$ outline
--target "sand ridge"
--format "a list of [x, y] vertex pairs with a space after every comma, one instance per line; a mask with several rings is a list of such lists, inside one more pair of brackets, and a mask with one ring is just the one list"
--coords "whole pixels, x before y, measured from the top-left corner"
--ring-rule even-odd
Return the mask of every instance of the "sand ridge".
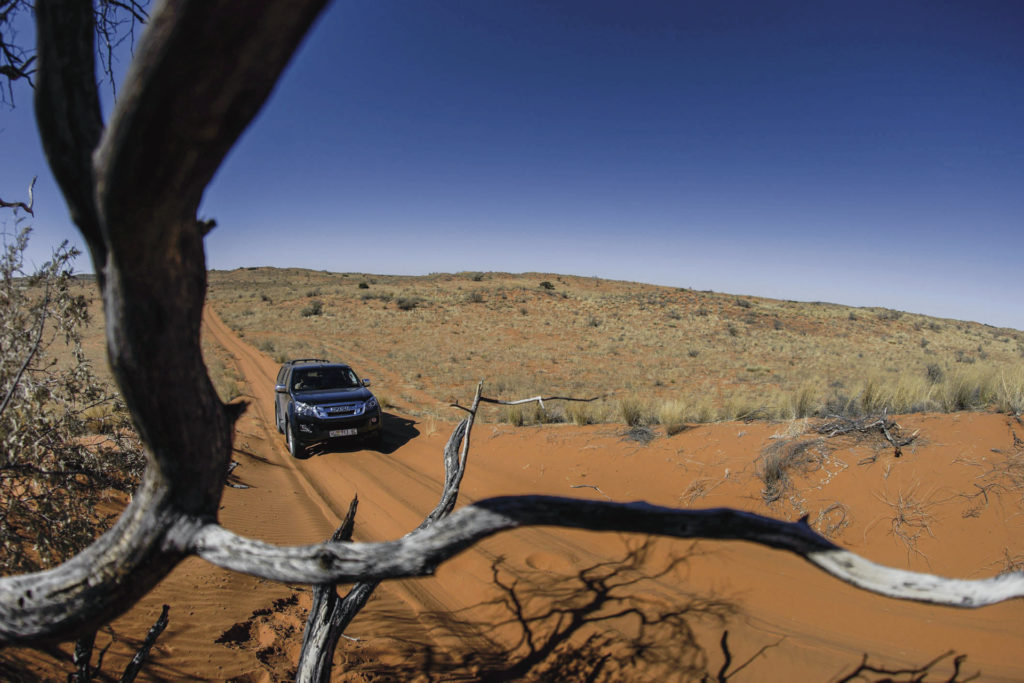
[[[336, 656], [336, 680], [408, 679], [412, 680], [581, 678], [589, 672], [601, 680], [694, 680], [706, 671], [716, 676], [724, 661], [721, 638], [727, 630], [732, 670], [754, 657], [733, 680], [835, 680], [854, 669], [866, 653], [875, 666], [920, 667], [948, 651], [968, 655], [961, 668], [986, 680], [1024, 679], [1021, 600], [970, 612], [891, 600], [848, 587], [787, 553], [739, 542], [653, 540], [640, 536], [535, 528], [503, 533], [445, 563], [434, 577], [384, 583], [348, 631], [359, 642], [343, 640]], [[483, 424], [476, 427], [461, 503], [495, 495], [537, 493], [697, 507], [732, 506], [792, 520], [806, 513], [818, 529], [832, 531], [837, 542], [878, 562], [951, 576], [982, 577], [1020, 565], [1022, 548], [1019, 424], [994, 413], [901, 416], [904, 428], [922, 435], [899, 459], [882, 443], [830, 440], [820, 466], [795, 475], [784, 497], [768, 506], [764, 501], [756, 461], [765, 448], [797, 431], [792, 425], [730, 422], [704, 425], [642, 445], [625, 440], [616, 425], [529, 427]], [[355, 539], [365, 541], [394, 539], [416, 526], [435, 503], [441, 487], [441, 449], [453, 424], [426, 425], [410, 417], [414, 404], [388, 409], [388, 435], [379, 453], [354, 446], [316, 450], [307, 460], [291, 460], [273, 423], [274, 361], [239, 338], [208, 307], [204, 330], [233, 355], [251, 406], [237, 426], [235, 481], [250, 488], [225, 490], [220, 521], [237, 532], [281, 544], [314, 542], [328, 537], [354, 494], [361, 498]], [[221, 571], [193, 558], [181, 564], [153, 593], [99, 636], [100, 647], [114, 639], [105, 662], [115, 671], [165, 603], [171, 604], [171, 621], [142, 677], [146, 680], [287, 680], [297, 659], [309, 590]], [[379, 366], [374, 371], [375, 387], [398, 381]], [[934, 665], [935, 676], [951, 676], [952, 655]]]

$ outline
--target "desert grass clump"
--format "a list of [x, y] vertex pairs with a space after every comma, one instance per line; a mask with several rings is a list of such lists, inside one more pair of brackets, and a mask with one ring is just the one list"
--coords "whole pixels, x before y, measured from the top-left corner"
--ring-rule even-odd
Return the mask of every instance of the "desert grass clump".
[[748, 396], [733, 396], [726, 401], [722, 407], [720, 415], [727, 420], [751, 421], [761, 419], [766, 419], [770, 417], [769, 413], [765, 406], [755, 399]]
[[421, 298], [414, 296], [401, 296], [396, 299], [396, 306], [403, 311], [408, 311], [417, 308], [422, 302]]
[[503, 406], [501, 413], [501, 421], [517, 427], [523, 427], [526, 423], [526, 414], [521, 405]]
[[939, 404], [933, 399], [934, 387], [927, 378], [923, 378], [917, 375], [901, 374], [889, 386], [889, 393], [886, 403], [889, 412], [903, 414], [928, 411], [937, 409]]
[[566, 421], [566, 414], [560, 409], [554, 408], [550, 410], [536, 403], [532, 403], [503, 406], [499, 414], [499, 420], [517, 427], [534, 425], [561, 423]]
[[797, 418], [804, 418], [813, 416], [820, 408], [820, 403], [816, 389], [810, 385], [803, 385], [797, 392], [792, 403], [792, 417]]
[[583, 426], [597, 423], [601, 421], [600, 416], [596, 414], [593, 404], [582, 402], [571, 402], [567, 408], [567, 419], [572, 423], [579, 426]]
[[551, 424], [564, 422], [565, 418], [564, 414], [560, 408], [548, 408], [543, 406], [538, 403], [527, 404], [529, 408], [529, 419], [532, 424]]
[[651, 420], [649, 414], [648, 407], [642, 399], [636, 396], [620, 399], [618, 408], [620, 416], [627, 426], [631, 427], [646, 426]]
[[663, 426], [668, 436], [677, 434], [687, 429], [687, 405], [681, 400], [677, 399], [673, 399], [661, 403], [658, 407], [656, 415], [659, 423]]
[[779, 440], [769, 445], [758, 458], [754, 474], [763, 482], [762, 498], [766, 504], [771, 504], [782, 498], [791, 486], [791, 474], [796, 473], [806, 473], [819, 469], [827, 456], [823, 438], [799, 440]]
[[997, 403], [997, 391], [993, 373], [973, 369], [969, 370], [960, 370], [950, 375], [940, 391], [939, 402], [945, 410], [951, 412], [977, 409], [981, 409]]
[[998, 410], [1019, 418], [1024, 412], [1024, 367], [1019, 367], [1014, 371], [1004, 371], [1000, 373], [995, 389], [995, 405]]
[[706, 396], [702, 396], [689, 412], [689, 417], [691, 422], [706, 424], [714, 422], [719, 419], [719, 415], [711, 399]]
[[861, 389], [859, 400], [861, 414], [868, 415], [881, 413], [886, 407], [881, 385], [880, 381], [875, 378], [868, 378]]

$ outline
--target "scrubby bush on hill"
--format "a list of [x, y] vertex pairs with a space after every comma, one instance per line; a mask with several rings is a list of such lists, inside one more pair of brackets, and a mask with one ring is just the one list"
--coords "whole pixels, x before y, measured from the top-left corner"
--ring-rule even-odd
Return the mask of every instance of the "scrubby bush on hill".
[[[6, 235], [0, 263], [0, 496], [5, 513], [0, 516], [0, 564], [6, 573], [31, 571], [63, 561], [84, 548], [112, 521], [100, 505], [114, 491], [130, 492], [136, 486], [145, 462], [122, 404], [112, 389], [97, 379], [82, 351], [80, 329], [89, 321], [85, 298], [74, 293], [71, 263], [78, 252], [64, 244], [54, 252], [53, 258], [31, 275], [24, 272], [24, 255], [30, 232], [26, 229], [13, 236]], [[70, 348], [58, 354], [64, 361], [59, 364], [49, 350], [62, 344]]]

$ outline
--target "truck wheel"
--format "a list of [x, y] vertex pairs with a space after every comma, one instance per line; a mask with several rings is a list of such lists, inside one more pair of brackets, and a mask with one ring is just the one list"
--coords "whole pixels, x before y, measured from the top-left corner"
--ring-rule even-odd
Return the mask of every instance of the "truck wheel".
[[291, 426], [290, 421], [286, 423], [286, 440], [288, 449], [293, 458], [302, 458], [305, 454], [305, 449], [294, 436]]

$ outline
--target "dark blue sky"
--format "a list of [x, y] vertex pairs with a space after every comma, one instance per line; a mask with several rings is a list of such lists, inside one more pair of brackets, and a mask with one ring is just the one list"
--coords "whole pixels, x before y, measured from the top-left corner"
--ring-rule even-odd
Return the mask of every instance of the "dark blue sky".
[[[569, 2], [393, 1], [334, 2], [290, 68], [273, 99], [227, 160], [206, 195], [201, 212], [220, 224], [207, 240], [211, 268], [269, 265], [412, 274], [463, 270], [554, 271], [783, 298], [883, 306], [1024, 329], [1020, 287], [1024, 237], [1024, 2]], [[33, 173], [30, 135], [0, 124], [4, 148], [18, 137], [0, 178], [5, 199]], [[37, 241], [70, 233], [64, 208], [42, 198]]]

